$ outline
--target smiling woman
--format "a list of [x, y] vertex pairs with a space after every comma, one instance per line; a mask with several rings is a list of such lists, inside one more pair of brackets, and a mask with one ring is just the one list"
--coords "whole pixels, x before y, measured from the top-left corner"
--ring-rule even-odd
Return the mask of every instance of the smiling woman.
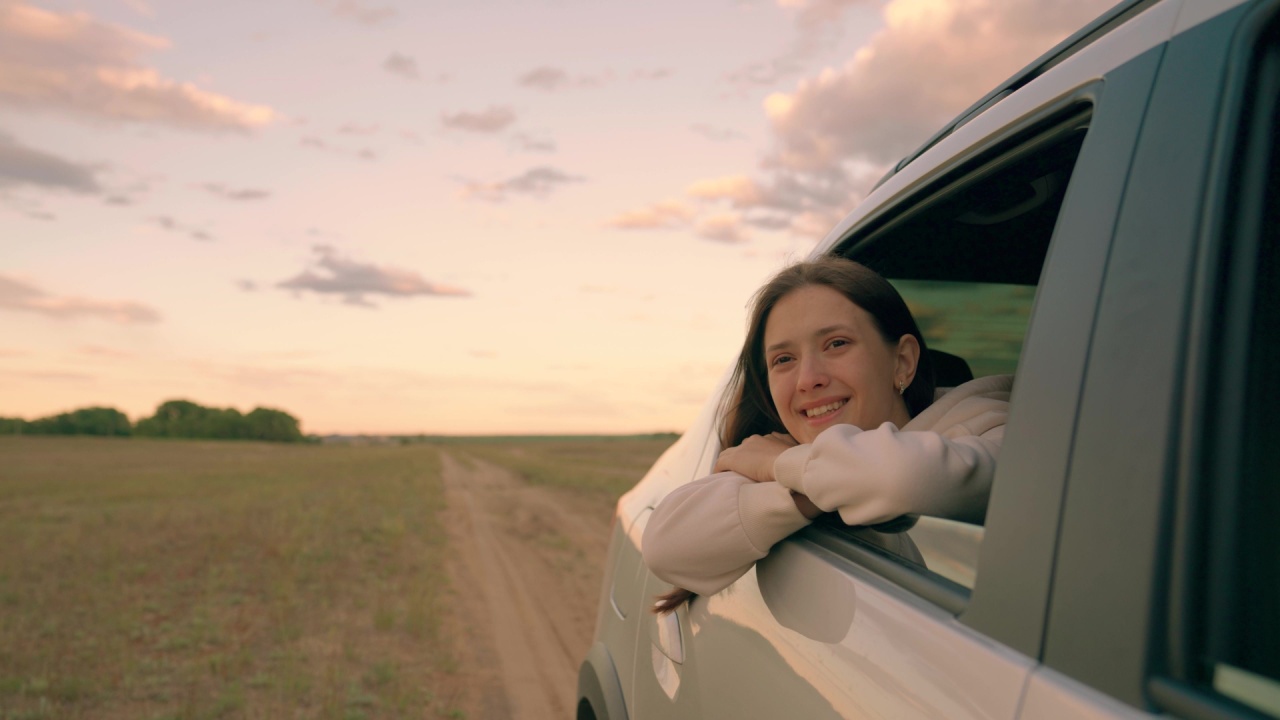
[[871, 526], [864, 538], [915, 563], [924, 561], [905, 533], [919, 513], [979, 523], [984, 513], [1007, 413], [1011, 376], [995, 376], [973, 380], [941, 394], [936, 403], [932, 359], [904, 300], [886, 280], [864, 266], [842, 258], [829, 257], [788, 267], [762, 288], [755, 301], [750, 328], [726, 396], [728, 414], [715, 474], [672, 491], [654, 511], [643, 536], [644, 560], [653, 573], [677, 587], [659, 599], [656, 610], [667, 613], [696, 593], [713, 594], [735, 581], [778, 542], [825, 512], [836, 512], [848, 526]]

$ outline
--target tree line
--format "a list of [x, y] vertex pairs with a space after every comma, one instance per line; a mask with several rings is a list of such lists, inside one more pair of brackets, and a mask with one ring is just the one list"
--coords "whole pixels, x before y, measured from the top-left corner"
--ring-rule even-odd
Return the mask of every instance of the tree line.
[[129, 436], [258, 440], [284, 442], [304, 441], [298, 420], [287, 412], [260, 407], [244, 414], [233, 408], [206, 407], [186, 400], [171, 400], [161, 404], [152, 416], [140, 419], [134, 424], [122, 411], [107, 407], [90, 407], [28, 421], [21, 418], [0, 418], [0, 434]]

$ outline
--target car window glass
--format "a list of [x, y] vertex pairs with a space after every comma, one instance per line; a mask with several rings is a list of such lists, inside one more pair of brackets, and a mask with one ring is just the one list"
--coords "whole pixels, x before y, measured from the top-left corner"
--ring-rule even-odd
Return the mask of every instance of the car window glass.
[[[1024, 132], [1004, 145], [954, 171], [950, 180], [922, 193], [916, 205], [903, 204], [892, 217], [860, 238], [856, 234], [845, 243], [845, 254], [882, 272], [906, 300], [935, 359], [940, 389], [956, 386], [968, 376], [1014, 375], [1029, 326], [1038, 280], [1091, 116], [1091, 107], [1074, 105], [1043, 121], [1038, 132]], [[944, 518], [921, 517], [905, 534], [909, 552], [895, 554], [900, 563], [962, 590], [974, 587], [984, 528]], [[887, 543], [872, 543], [854, 533], [844, 533], [883, 552]], [[939, 363], [938, 352], [950, 357]]]

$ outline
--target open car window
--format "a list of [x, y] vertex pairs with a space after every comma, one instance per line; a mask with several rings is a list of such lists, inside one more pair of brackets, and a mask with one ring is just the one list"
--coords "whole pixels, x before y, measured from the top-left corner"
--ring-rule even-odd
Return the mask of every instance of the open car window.
[[[916, 201], [896, 204], [891, 211], [857, 228], [835, 251], [872, 267], [890, 280], [906, 300], [936, 361], [939, 388], [955, 387], [970, 376], [1014, 375], [1031, 320], [1037, 285], [1069, 183], [1088, 128], [1091, 111], [1088, 104], [1068, 104], [1029, 127], [1010, 132], [1004, 142], [994, 142], [988, 150], [956, 166], [919, 192]], [[904, 573], [914, 573], [936, 582], [942, 590], [943, 605], [954, 605], [976, 582], [978, 557], [984, 535], [982, 526], [923, 516], [906, 534], [914, 553], [897, 553], [893, 559]], [[865, 532], [825, 522], [819, 531], [837, 534], [884, 560], [894, 543], [877, 542]], [[895, 574], [894, 565], [879, 563], [882, 570]], [[929, 587], [905, 576], [898, 581]], [[945, 363], [939, 363], [938, 352], [945, 354]]]

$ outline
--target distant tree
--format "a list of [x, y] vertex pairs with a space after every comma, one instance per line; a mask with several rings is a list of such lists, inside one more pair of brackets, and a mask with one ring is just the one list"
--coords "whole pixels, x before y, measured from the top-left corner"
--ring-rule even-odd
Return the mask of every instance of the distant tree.
[[0, 417], [0, 435], [17, 434], [23, 434], [25, 431], [26, 421], [21, 418], [16, 418]]
[[139, 420], [135, 427], [135, 433], [143, 436], [166, 437], [201, 437], [202, 425], [208, 409], [187, 400], [170, 400], [159, 405], [153, 416]]
[[246, 415], [244, 419], [250, 433], [249, 437], [256, 439], [284, 442], [299, 442], [304, 439], [297, 419], [288, 413], [273, 409], [258, 407]]
[[127, 416], [119, 410], [106, 407], [89, 407], [34, 420], [25, 423], [21, 431], [27, 434], [127, 436], [132, 433], [132, 426]]
[[258, 407], [246, 415], [233, 408], [209, 408], [187, 400], [172, 400], [161, 404], [153, 416], [139, 420], [135, 428], [136, 434], [144, 436], [225, 439], [252, 439], [285, 442], [297, 442], [303, 439], [297, 419], [285, 412]]

